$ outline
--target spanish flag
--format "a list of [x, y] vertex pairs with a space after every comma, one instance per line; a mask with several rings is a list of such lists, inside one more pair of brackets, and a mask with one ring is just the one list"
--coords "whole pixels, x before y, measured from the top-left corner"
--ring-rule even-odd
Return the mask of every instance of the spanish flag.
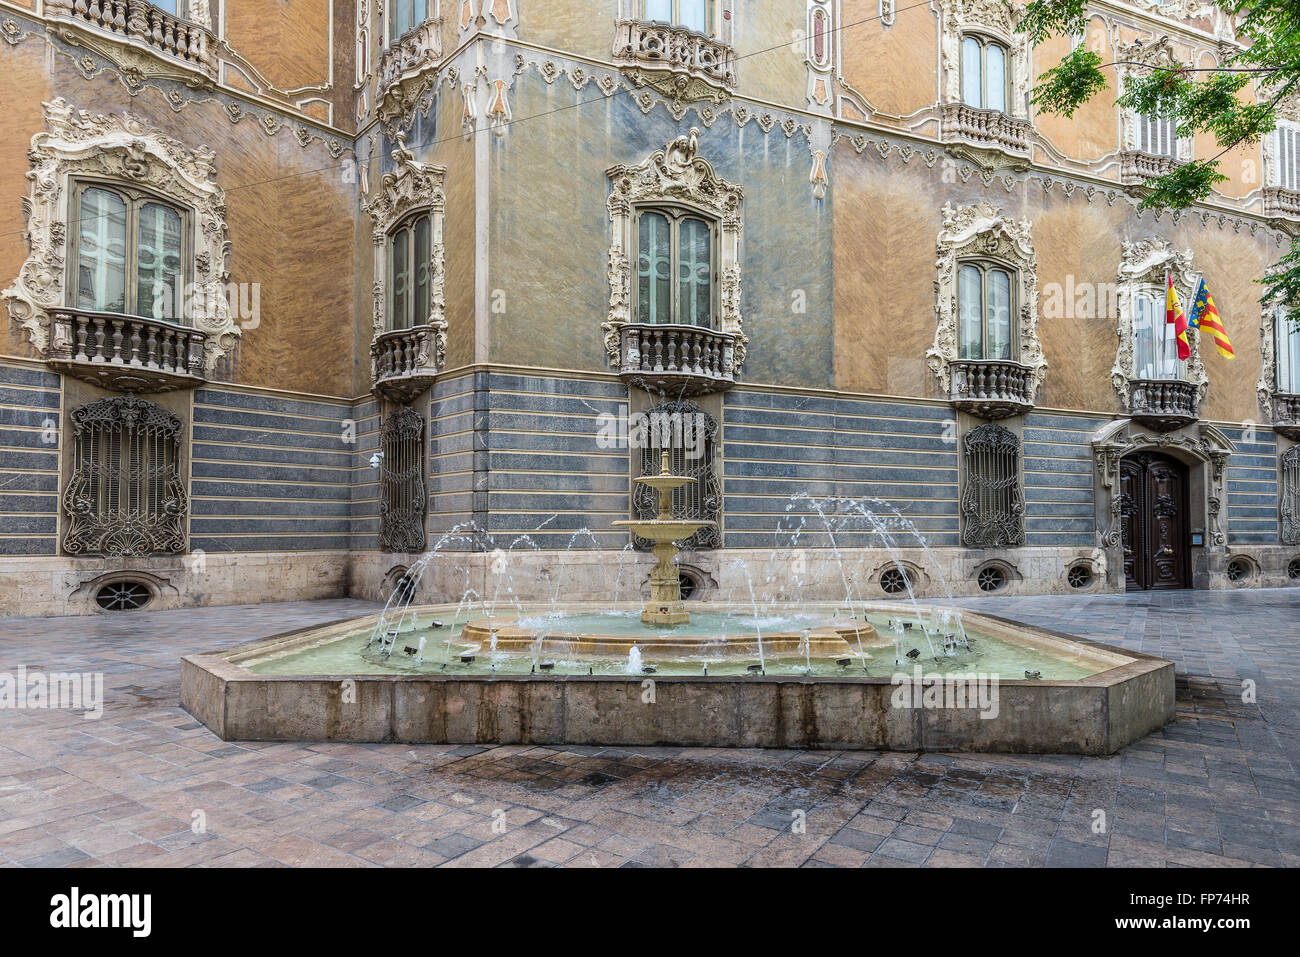
[[1191, 354], [1190, 346], [1187, 335], [1188, 322], [1176, 289], [1174, 285], [1171, 272], [1167, 274], [1166, 322], [1174, 325], [1177, 339], [1177, 355], [1180, 360], [1187, 360]]
[[1235, 353], [1213, 300], [1209, 293], [1202, 276], [1198, 283], [1190, 318], [1188, 324], [1190, 328], [1208, 330], [1213, 337], [1219, 354], [1229, 360], [1235, 358]]

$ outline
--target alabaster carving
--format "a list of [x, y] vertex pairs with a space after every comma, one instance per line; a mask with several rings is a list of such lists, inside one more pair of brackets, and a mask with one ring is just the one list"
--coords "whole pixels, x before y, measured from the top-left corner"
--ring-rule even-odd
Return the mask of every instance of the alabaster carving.
[[29, 195], [23, 202], [29, 254], [13, 284], [0, 293], [11, 319], [25, 330], [34, 348], [44, 356], [51, 350], [52, 313], [67, 305], [69, 221], [77, 215], [70, 207], [73, 182], [84, 176], [143, 187], [187, 210], [192, 222], [192, 260], [185, 264], [189, 289], [185, 299], [188, 324], [208, 335], [204, 346], [203, 371], [210, 372], [221, 358], [232, 350], [242, 332], [231, 315], [227, 295], [229, 247], [224, 192], [213, 180], [215, 152], [202, 145], [191, 150], [177, 140], [149, 128], [133, 117], [75, 111], [61, 97], [44, 104], [47, 131], [34, 134], [29, 151]]
[[[1115, 363], [1112, 369], [1112, 383], [1125, 411], [1130, 411], [1131, 392], [1130, 383], [1136, 378], [1135, 361], [1135, 335], [1136, 297], [1144, 289], [1156, 287], [1163, 293], [1166, 287], [1166, 270], [1171, 272], [1185, 309], [1190, 309], [1190, 298], [1194, 292], [1196, 276], [1192, 268], [1192, 255], [1190, 250], [1179, 252], [1166, 240], [1151, 237], [1122, 244], [1122, 255], [1118, 273], [1118, 349]], [[1192, 354], [1186, 362], [1186, 381], [1196, 386], [1198, 406], [1208, 390], [1208, 378], [1199, 355], [1198, 336], [1189, 332], [1187, 336]]]
[[943, 77], [941, 88], [943, 105], [962, 103], [961, 80], [961, 50], [963, 37], [970, 32], [993, 38], [1006, 46], [1010, 59], [1008, 70], [1010, 82], [1008, 113], [1014, 117], [1026, 120], [1028, 97], [1031, 87], [1031, 47], [1026, 36], [1015, 29], [1023, 13], [1022, 9], [1010, 0], [940, 0], [942, 30], [941, 51]]
[[927, 352], [927, 364], [947, 395], [952, 389], [952, 364], [958, 360], [958, 312], [956, 279], [959, 262], [964, 259], [994, 260], [1003, 263], [1015, 274], [1015, 293], [1017, 350], [1012, 359], [1031, 369], [1032, 383], [1028, 393], [1032, 399], [1045, 376], [1047, 366], [1038, 333], [1038, 304], [1037, 265], [1029, 221], [1013, 221], [986, 200], [975, 204], [955, 207], [946, 203], [942, 209], [943, 227], [938, 235], [935, 285], [937, 328], [933, 344]]
[[447, 323], [445, 316], [445, 276], [443, 227], [445, 208], [445, 168], [417, 161], [406, 145], [404, 134], [395, 135], [397, 146], [390, 152], [397, 168], [382, 175], [379, 188], [364, 208], [371, 218], [374, 253], [373, 307], [372, 316], [373, 331], [372, 344], [386, 331], [386, 321], [388, 234], [406, 215], [416, 211], [428, 211], [431, 220], [430, 311], [425, 323], [434, 333], [433, 367], [439, 369], [444, 365]]
[[743, 332], [740, 307], [741, 279], [740, 249], [743, 215], [743, 193], [741, 188], [718, 177], [708, 161], [697, 155], [699, 130], [694, 128], [636, 166], [620, 164], [606, 170], [612, 188], [607, 203], [612, 228], [608, 265], [610, 292], [608, 315], [602, 329], [611, 367], [620, 365], [620, 329], [632, 321], [632, 258], [635, 254], [635, 208], [644, 205], [674, 205], [692, 209], [716, 221], [719, 231], [719, 293], [720, 331], [734, 335], [733, 369], [724, 370], [733, 375], [743, 365], [747, 340]]

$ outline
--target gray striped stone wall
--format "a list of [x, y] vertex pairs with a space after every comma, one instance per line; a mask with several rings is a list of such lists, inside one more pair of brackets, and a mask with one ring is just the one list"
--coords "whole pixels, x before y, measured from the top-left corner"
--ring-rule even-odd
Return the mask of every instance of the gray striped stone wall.
[[1023, 471], [1026, 514], [1026, 545], [1087, 547], [1095, 545], [1094, 466], [1092, 434], [1109, 420], [1101, 417], [1046, 413], [1031, 413], [1025, 416], [1023, 434]]
[[1236, 451], [1230, 456], [1227, 473], [1227, 496], [1228, 540], [1230, 545], [1279, 545], [1278, 502], [1278, 452], [1276, 435], [1269, 429], [1258, 427], [1251, 431], [1241, 427], [1222, 426], [1221, 430], [1236, 445]]
[[60, 452], [64, 441], [59, 377], [35, 366], [15, 363], [0, 363], [0, 555], [52, 555], [58, 552], [59, 474]]

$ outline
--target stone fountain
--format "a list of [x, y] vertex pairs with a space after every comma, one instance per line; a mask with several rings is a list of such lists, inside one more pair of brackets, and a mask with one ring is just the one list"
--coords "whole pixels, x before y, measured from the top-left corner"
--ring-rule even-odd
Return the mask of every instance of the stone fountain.
[[690, 622], [690, 614], [685, 608], [680, 595], [680, 575], [677, 569], [678, 542], [689, 538], [702, 528], [714, 524], [708, 521], [674, 518], [671, 514], [671, 494], [678, 488], [697, 481], [694, 477], [672, 475], [669, 468], [669, 452], [664, 450], [661, 457], [661, 470], [659, 474], [641, 476], [634, 481], [655, 489], [659, 497], [659, 513], [655, 518], [619, 521], [611, 523], [619, 527], [628, 527], [635, 534], [654, 543], [652, 551], [657, 560], [650, 577], [651, 597], [642, 612], [642, 621], [648, 624], [672, 626]]

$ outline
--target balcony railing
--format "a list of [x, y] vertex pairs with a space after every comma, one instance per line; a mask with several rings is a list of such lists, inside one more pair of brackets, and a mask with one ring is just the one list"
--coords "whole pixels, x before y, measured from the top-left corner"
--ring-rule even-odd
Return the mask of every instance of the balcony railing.
[[1300, 192], [1274, 187], [1263, 189], [1264, 211], [1265, 216], [1300, 220]]
[[428, 324], [405, 329], [388, 331], [378, 336], [371, 345], [371, 365], [373, 388], [378, 393], [403, 404], [409, 402], [429, 387], [437, 376], [438, 330]]
[[1273, 396], [1272, 405], [1272, 424], [1275, 431], [1293, 440], [1300, 441], [1300, 395], [1284, 393], [1278, 393]]
[[1121, 166], [1120, 179], [1123, 186], [1141, 186], [1151, 179], [1168, 174], [1181, 165], [1177, 159], [1164, 155], [1156, 155], [1134, 150], [1120, 153]]
[[1016, 160], [1028, 160], [1031, 124], [1026, 120], [1010, 116], [1002, 111], [976, 108], [960, 103], [945, 105], [942, 116], [942, 136], [944, 144], [965, 146], [973, 150], [997, 152]]
[[1169, 431], [1190, 424], [1200, 417], [1200, 389], [1195, 383], [1179, 380], [1161, 380], [1137, 379], [1130, 382], [1130, 414], [1132, 418], [1158, 431]]
[[1032, 368], [1013, 361], [1003, 360], [958, 360], [950, 363], [951, 387], [951, 401], [954, 406], [986, 419], [998, 419], [1028, 411], [1034, 404], [1034, 377]]
[[185, 64], [212, 79], [216, 79], [215, 37], [208, 28], [168, 13], [143, 0], [46, 0], [45, 9], [46, 16], [88, 27], [97, 33], [111, 36], [135, 46], [143, 46]]
[[384, 51], [379, 63], [375, 110], [382, 120], [403, 113], [412, 105], [411, 101], [420, 89], [421, 80], [425, 73], [436, 68], [441, 58], [441, 19], [434, 18], [422, 22], [406, 32]]
[[689, 325], [627, 324], [620, 329], [621, 349], [620, 378], [647, 391], [671, 393], [675, 396], [721, 391], [735, 384], [734, 355], [735, 335]]
[[[734, 49], [715, 39], [682, 27], [656, 21], [619, 20], [613, 53], [616, 62], [625, 68], [687, 78], [710, 89], [714, 95], [733, 93], [736, 86], [736, 59]], [[698, 98], [708, 92], [683, 88], [678, 89], [686, 94], [683, 98]]]
[[204, 382], [204, 351], [207, 335], [202, 331], [170, 322], [118, 314], [69, 309], [53, 312], [51, 340], [43, 358], [52, 368], [108, 389], [127, 392], [148, 393], [195, 387]]

